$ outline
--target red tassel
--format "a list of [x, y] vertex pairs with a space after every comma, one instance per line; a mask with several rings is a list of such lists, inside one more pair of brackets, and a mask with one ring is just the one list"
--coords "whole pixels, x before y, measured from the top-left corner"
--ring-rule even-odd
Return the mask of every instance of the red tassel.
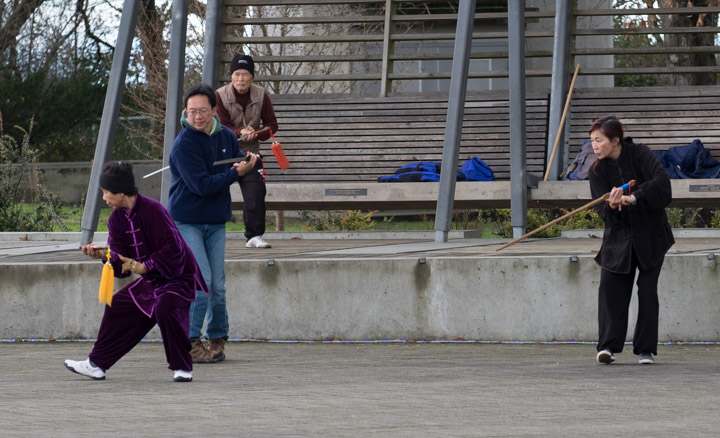
[[271, 144], [271, 149], [279, 165], [281, 170], [286, 170], [291, 166], [284, 152], [281, 144], [275, 140], [275, 139], [271, 131], [271, 137], [273, 141], [272, 146]]

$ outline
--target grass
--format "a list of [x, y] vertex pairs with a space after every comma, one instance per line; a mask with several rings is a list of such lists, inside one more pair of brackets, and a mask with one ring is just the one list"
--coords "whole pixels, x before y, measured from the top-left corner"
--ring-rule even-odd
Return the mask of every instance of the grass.
[[[68, 231], [75, 232], [80, 232], [82, 223], [83, 209], [80, 207], [61, 206], [58, 213]], [[101, 208], [100, 213], [97, 230], [101, 232], [107, 231], [107, 224], [111, 209], [109, 208]], [[56, 226], [53, 231], [61, 231], [60, 227]]]
[[[452, 230], [482, 230], [482, 238], [508, 237], [507, 231], [502, 228], [509, 226], [509, 219], [506, 220], [499, 216], [480, 214], [476, 211], [456, 211], [453, 220]], [[720, 211], [712, 209], [690, 209], [668, 208], [667, 213], [672, 228], [720, 228]], [[375, 231], [434, 231], [434, 217], [430, 215], [402, 216], [382, 216], [375, 214], [372, 218]], [[80, 232], [83, 213], [83, 207], [63, 206], [59, 208], [58, 213], [66, 229], [56, 225], [52, 231], [67, 231]], [[603, 228], [603, 223], [595, 215], [588, 220], [589, 214], [577, 215], [556, 226], [559, 230], [570, 229]], [[314, 231], [310, 224], [295, 216], [286, 216], [284, 220], [284, 231], [295, 232]], [[529, 209], [529, 231], [555, 218], [542, 214], [544, 209]], [[241, 211], [236, 211], [226, 226], [227, 232], [240, 232], [244, 231]], [[107, 231], [107, 223], [111, 208], [103, 207], [100, 211], [97, 231], [102, 232]], [[276, 231], [276, 218], [274, 214], [269, 214], [266, 220], [267, 231]], [[34, 209], [34, 205], [28, 204], [23, 208]], [[547, 237], [541, 233], [535, 237]], [[341, 216], [345, 212], [335, 212]]]
[[[425, 215], [417, 216], [377, 216], [373, 218], [375, 231], [434, 231], [434, 217]], [[62, 206], [59, 211], [59, 215], [68, 231], [80, 232], [83, 213], [82, 207]], [[285, 224], [284, 231], [294, 232], [311, 231], [309, 225], [297, 217], [286, 216], [284, 220]], [[467, 229], [483, 229], [483, 237], [497, 237], [495, 230], [498, 225], [491, 223], [485, 223], [481, 221], [465, 224]], [[244, 232], [244, 225], [242, 219], [242, 212], [237, 211], [226, 225], [226, 231], [231, 232]], [[107, 231], [107, 223], [111, 208], [103, 207], [100, 211], [99, 219], [96, 231], [101, 232]], [[274, 214], [269, 214], [266, 220], [267, 231], [276, 231], [276, 218]], [[62, 231], [58, 226], [53, 231]]]

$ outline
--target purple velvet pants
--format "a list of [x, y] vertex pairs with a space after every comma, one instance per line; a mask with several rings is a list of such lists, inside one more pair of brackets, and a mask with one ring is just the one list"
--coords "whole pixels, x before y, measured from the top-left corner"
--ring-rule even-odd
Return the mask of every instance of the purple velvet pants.
[[160, 330], [169, 369], [192, 371], [192, 359], [190, 355], [191, 344], [189, 338], [189, 318], [190, 302], [172, 293], [165, 293], [158, 299], [153, 316], [149, 317], [137, 307], [127, 289], [123, 288], [113, 296], [112, 306], [106, 306], [101, 324], [98, 333], [98, 338], [89, 357], [95, 365], [105, 370], [110, 368], [144, 338], [151, 329], [157, 324]]

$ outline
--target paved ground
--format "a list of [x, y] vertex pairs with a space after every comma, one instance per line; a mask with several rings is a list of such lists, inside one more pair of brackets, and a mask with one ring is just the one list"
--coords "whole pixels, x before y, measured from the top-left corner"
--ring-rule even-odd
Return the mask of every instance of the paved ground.
[[[602, 239], [585, 237], [577, 238], [533, 239], [524, 240], [501, 251], [496, 251], [501, 245], [510, 239], [455, 238], [443, 243], [435, 243], [433, 237], [423, 238], [326, 238], [322, 239], [302, 238], [267, 239], [273, 246], [269, 249], [246, 249], [244, 238], [237, 238], [237, 234], [226, 242], [226, 260], [253, 260], [373, 258], [444, 257], [521, 257], [555, 255], [594, 255], [600, 247]], [[75, 241], [61, 240], [26, 241], [9, 233], [0, 233], [0, 265], [8, 263], [42, 263], [58, 261], [72, 262], [87, 262], [91, 260], [79, 251], [79, 234], [73, 234]], [[720, 233], [707, 237], [676, 237], [676, 242], [667, 255], [688, 254], [712, 254], [720, 252]]]
[[660, 345], [657, 364], [639, 366], [631, 352], [624, 352], [612, 366], [594, 363], [594, 344], [288, 344], [233, 342], [227, 346], [228, 359], [220, 364], [196, 365], [193, 383], [172, 383], [160, 343], [142, 343], [108, 372], [106, 381], [93, 381], [65, 370], [64, 358], [85, 358], [93, 344], [80, 342], [52, 343], [0, 343], [0, 435], [7, 437], [70, 437], [123, 436], [172, 437], [201, 436], [236, 437], [437, 437], [532, 436], [717, 437], [720, 433], [720, 345]]

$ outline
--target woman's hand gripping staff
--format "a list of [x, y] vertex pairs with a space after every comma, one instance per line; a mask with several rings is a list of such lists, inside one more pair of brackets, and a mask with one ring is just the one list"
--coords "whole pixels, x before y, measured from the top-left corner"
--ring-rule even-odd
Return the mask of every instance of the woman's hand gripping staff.
[[[631, 193], [631, 187], [635, 184], [635, 180], [633, 180], [628, 183], [620, 187], [614, 187], [609, 194], [607, 201], [610, 208], [620, 211], [622, 210], [622, 206], [630, 205], [634, 205], [636, 201], [635, 197]], [[627, 189], [627, 195], [624, 194]]]
[[[615, 204], [610, 204], [611, 208], [619, 208], [623, 205], [630, 205], [634, 203], [634, 198], [629, 193], [631, 188], [636, 184], [636, 180], [632, 180], [622, 186], [613, 188], [611, 192], [607, 193], [600, 197], [542, 226], [497, 248], [496, 251], [499, 251], [543, 230], [579, 212], [583, 211], [604, 201], [610, 202], [614, 202]], [[628, 196], [624, 195], [625, 190], [628, 190]]]

